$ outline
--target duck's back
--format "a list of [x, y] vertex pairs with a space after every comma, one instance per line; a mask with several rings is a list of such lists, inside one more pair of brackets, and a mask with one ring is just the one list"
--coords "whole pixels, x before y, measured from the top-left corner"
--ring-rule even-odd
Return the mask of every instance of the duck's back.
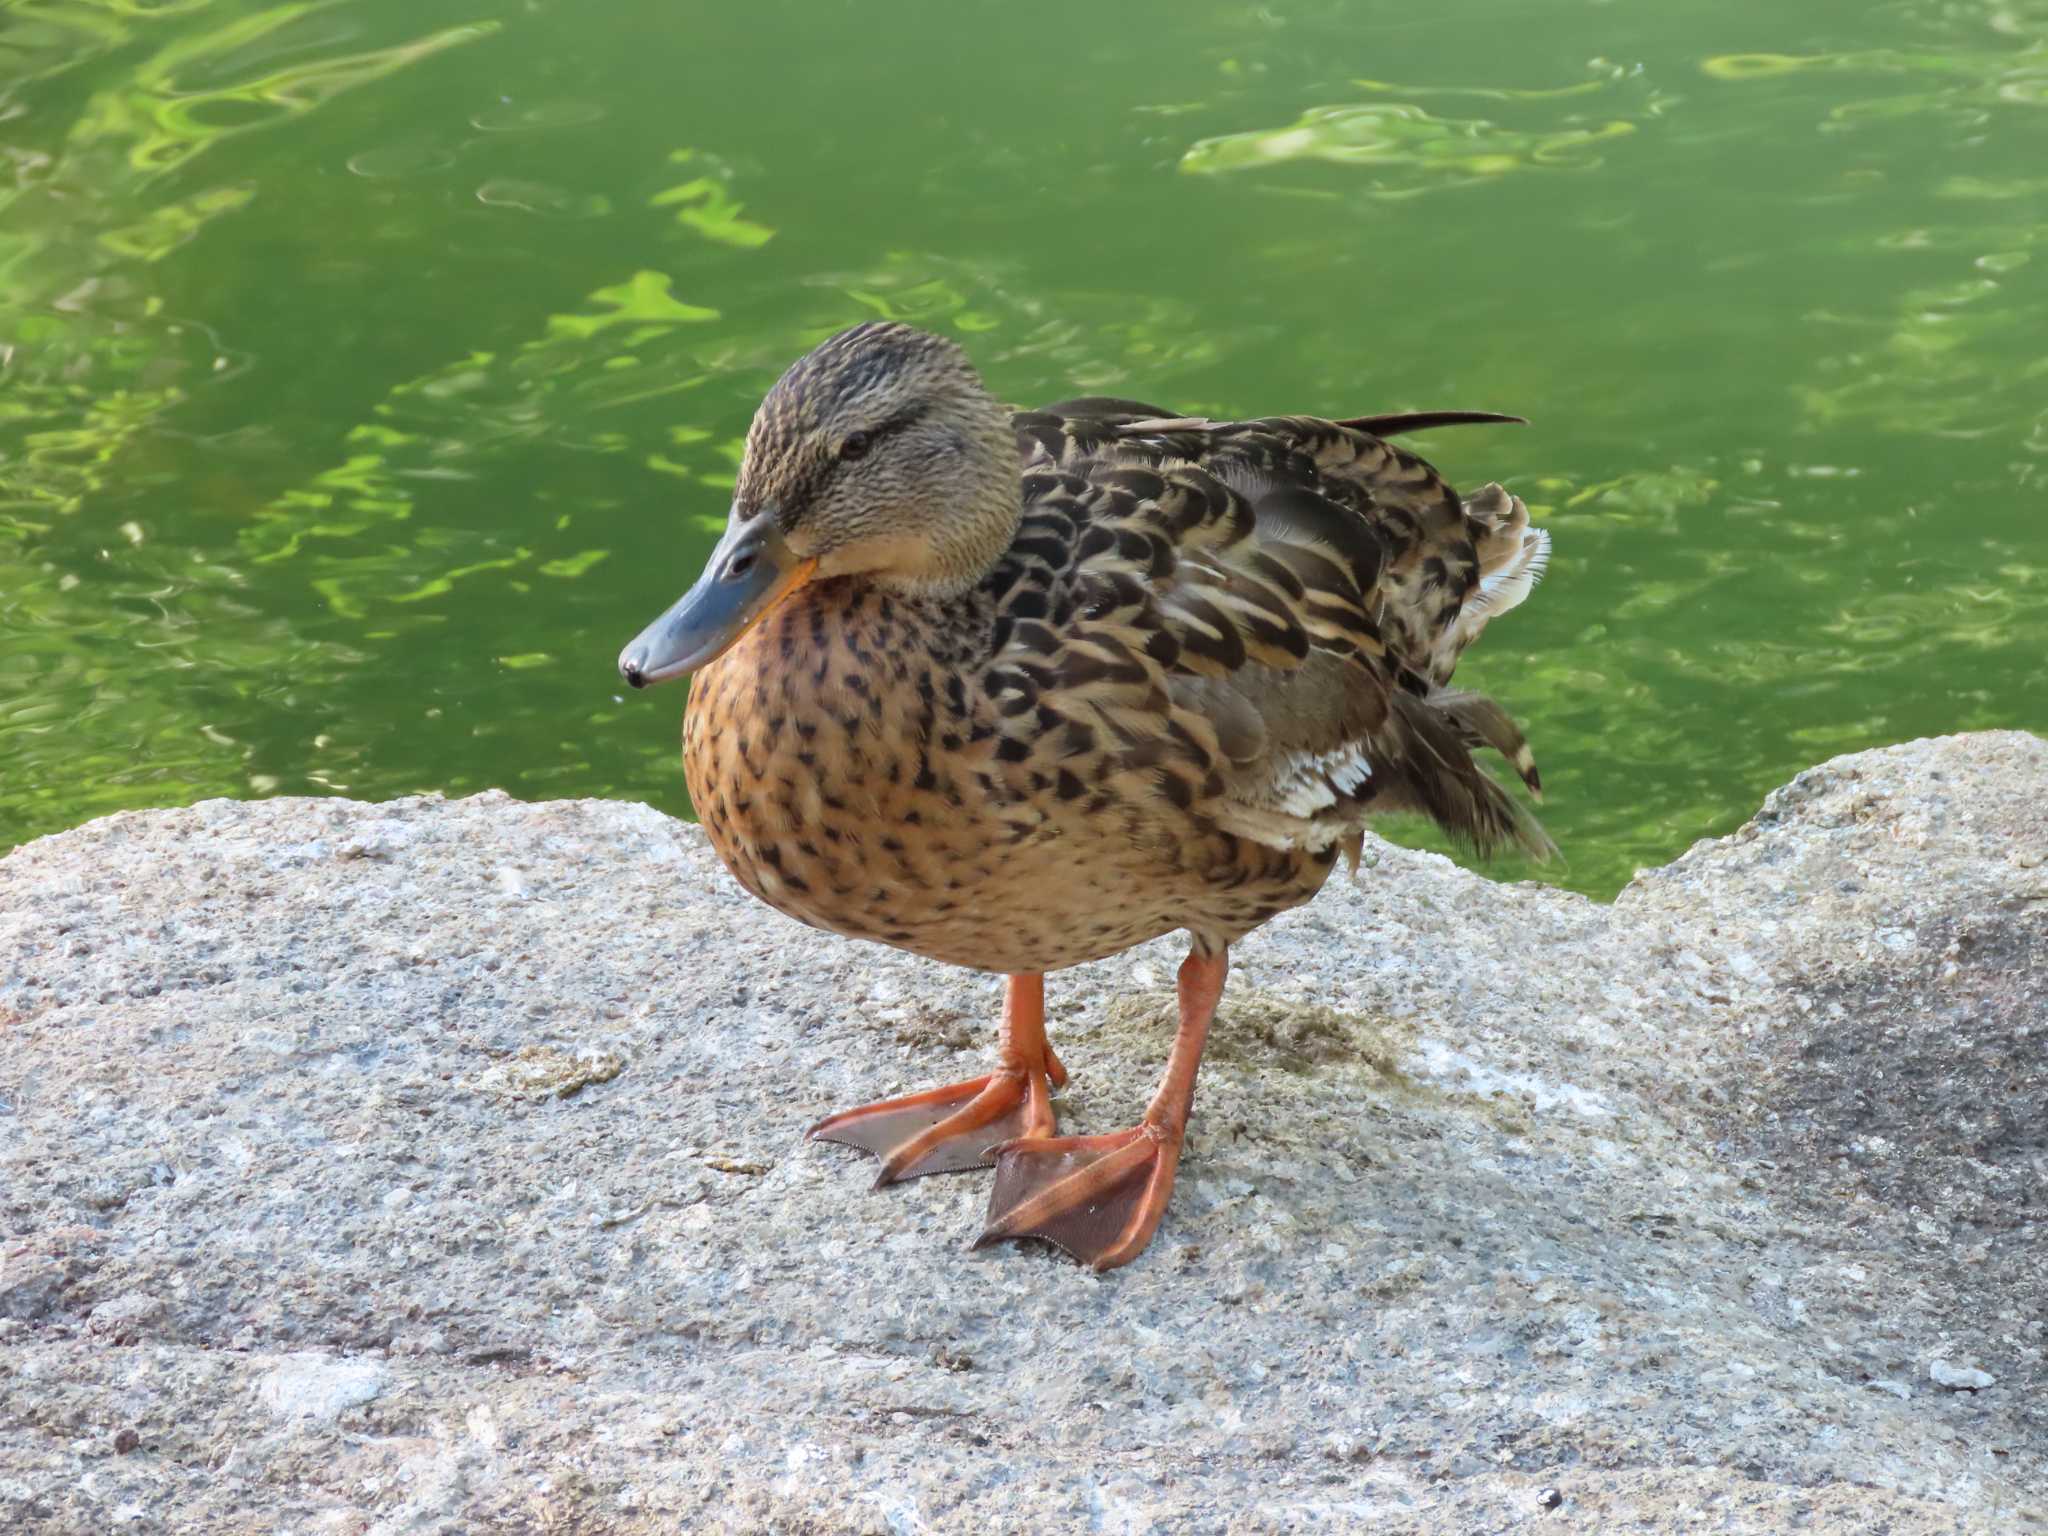
[[[1536, 791], [1535, 763], [1520, 732], [1491, 700], [1449, 689], [1457, 658], [1490, 621], [1523, 601], [1548, 562], [1549, 537], [1529, 524], [1525, 505], [1494, 484], [1462, 499], [1425, 459], [1387, 439], [1396, 431], [1516, 419], [1461, 411], [1334, 420], [1297, 416], [1224, 423], [1172, 416], [1135, 402], [1086, 398], [1017, 417], [1028, 506], [1086, 507], [1089, 527], [1076, 538], [1078, 586], [1139, 574], [1124, 557], [1138, 538], [1147, 544], [1146, 597], [1131, 626], [1161, 662], [1170, 699], [1214, 731], [1220, 783], [1204, 783], [1203, 812], [1226, 829], [1276, 848], [1353, 844], [1367, 816], [1390, 811], [1420, 811], [1481, 852], [1513, 840], [1541, 854], [1550, 848], [1541, 831], [1471, 759], [1471, 747], [1495, 747]], [[1118, 548], [1090, 560], [1111, 533]]]

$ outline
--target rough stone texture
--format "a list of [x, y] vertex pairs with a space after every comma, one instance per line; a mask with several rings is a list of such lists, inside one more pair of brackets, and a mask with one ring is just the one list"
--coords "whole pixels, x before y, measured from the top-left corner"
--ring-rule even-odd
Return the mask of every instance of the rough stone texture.
[[[2048, 743], [2004, 733], [1930, 741], [1833, 761], [1772, 795], [1751, 825], [1640, 878], [1610, 907], [1532, 885], [1492, 886], [1432, 856], [1380, 847], [1376, 866], [1240, 947], [1173, 1210], [1145, 1260], [1100, 1279], [1043, 1250], [970, 1255], [986, 1174], [868, 1192], [869, 1165], [800, 1134], [825, 1109], [977, 1072], [998, 1002], [993, 981], [804, 931], [744, 899], [691, 827], [635, 805], [271, 800], [110, 817], [0, 861], [0, 1530], [28, 1532], [1253, 1531], [2008, 1532], [2048, 1522]], [[1057, 976], [1048, 988], [1074, 1129], [1110, 1130], [1141, 1106], [1167, 1041], [1174, 945]]]

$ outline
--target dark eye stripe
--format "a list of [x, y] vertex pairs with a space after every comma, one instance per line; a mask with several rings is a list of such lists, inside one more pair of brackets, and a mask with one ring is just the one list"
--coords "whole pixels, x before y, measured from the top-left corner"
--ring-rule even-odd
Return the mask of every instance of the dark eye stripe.
[[928, 412], [925, 406], [917, 405], [886, 421], [855, 435], [865, 439], [862, 448], [851, 460], [835, 458], [835, 463], [851, 462], [869, 456], [885, 438], [904, 430], [923, 418]]

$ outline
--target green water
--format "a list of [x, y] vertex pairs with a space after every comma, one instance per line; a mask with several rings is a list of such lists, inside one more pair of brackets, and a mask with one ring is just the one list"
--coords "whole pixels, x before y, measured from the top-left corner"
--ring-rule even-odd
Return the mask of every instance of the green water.
[[1419, 439], [1456, 480], [1502, 479], [1525, 494], [1558, 541], [1550, 579], [1471, 653], [1460, 676], [1509, 702], [1539, 749], [1566, 883], [1597, 893], [1742, 820], [1768, 788], [1831, 753], [1962, 728], [2048, 725], [2048, 0], [1743, 0], [1647, 6], [1571, 0], [1080, 4], [422, 0], [0, 0], [0, 846], [115, 809], [226, 795], [472, 791], [636, 797], [681, 812], [677, 690], [620, 698], [616, 650], [691, 577], [721, 518], [751, 408], [788, 359], [827, 331], [880, 314], [957, 334], [1010, 399], [1115, 391], [1214, 414], [1459, 407], [1523, 412], [1535, 425]]

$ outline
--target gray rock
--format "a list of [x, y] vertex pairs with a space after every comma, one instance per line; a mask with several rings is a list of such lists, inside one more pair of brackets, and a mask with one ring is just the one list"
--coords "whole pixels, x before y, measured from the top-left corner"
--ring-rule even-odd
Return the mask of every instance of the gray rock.
[[[636, 805], [281, 800], [112, 816], [0, 860], [0, 1530], [761, 1531], [1477, 1531], [2004, 1532], [2048, 1526], [2048, 744], [1998, 733], [1840, 758], [1773, 794], [1750, 825], [1641, 877], [1610, 906], [1533, 885], [1491, 885], [1433, 856], [1381, 846], [1375, 867], [1240, 946], [1172, 1210], [1144, 1260], [1101, 1278], [1039, 1250], [966, 1254], [987, 1195], [985, 1174], [869, 1193], [870, 1165], [800, 1135], [826, 1109], [974, 1073], [994, 1029], [995, 982], [802, 930], [744, 898], [691, 827]], [[1049, 983], [1070, 1129], [1111, 1130], [1142, 1107], [1170, 1031], [1174, 944], [1162, 943]], [[1968, 1361], [1977, 1390], [1912, 1390], [1933, 1361]]]
[[258, 1379], [257, 1394], [263, 1405], [279, 1418], [330, 1423], [344, 1413], [375, 1400], [390, 1382], [390, 1373], [378, 1360], [369, 1358], [334, 1359], [315, 1351], [293, 1354]]
[[46, 1316], [56, 1309], [65, 1290], [77, 1272], [73, 1267], [46, 1256], [30, 1252], [17, 1252], [0, 1261], [0, 1318], [30, 1320]]
[[1938, 1358], [1929, 1362], [1927, 1372], [1929, 1378], [1942, 1387], [1956, 1391], [1974, 1391], [1994, 1385], [1996, 1378], [1979, 1368], [1955, 1365], [1948, 1361]]
[[120, 1343], [134, 1343], [165, 1315], [166, 1307], [161, 1300], [152, 1296], [130, 1293], [101, 1302], [91, 1308], [86, 1328], [90, 1334]]

